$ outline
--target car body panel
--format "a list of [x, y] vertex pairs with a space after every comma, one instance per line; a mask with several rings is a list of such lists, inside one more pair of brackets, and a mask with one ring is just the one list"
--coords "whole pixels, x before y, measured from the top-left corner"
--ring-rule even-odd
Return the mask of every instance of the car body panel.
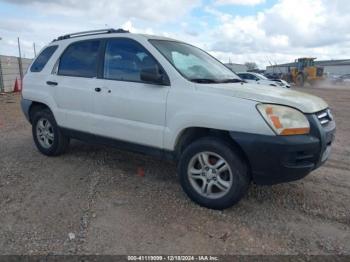
[[322, 99], [316, 96], [312, 95], [306, 93], [288, 89], [281, 88], [277, 88], [270, 86], [262, 86], [259, 88], [252, 84], [246, 83], [248, 84], [226, 84], [204, 85], [198, 86], [198, 89], [202, 88], [207, 90], [209, 92], [220, 94], [237, 98], [252, 100], [263, 103], [270, 103], [284, 105], [292, 107], [297, 109], [305, 113], [314, 113], [322, 110], [328, 107], [327, 103]]
[[[134, 141], [141, 144], [153, 146], [170, 150], [174, 149], [179, 136], [189, 127], [201, 127], [274, 136], [274, 133], [257, 111], [256, 107], [257, 103], [274, 103], [293, 107], [305, 113], [313, 113], [327, 107], [326, 103], [320, 98], [299, 92], [263, 85], [258, 88], [254, 84], [238, 83], [216, 84], [198, 84], [190, 82], [179, 73], [148, 40], [153, 39], [170, 39], [130, 33], [126, 34], [100, 34], [67, 39], [54, 42], [50, 44], [59, 46], [41, 73], [28, 73], [24, 79], [23, 97], [29, 100], [43, 103], [50, 107], [59, 125], [68, 128], [85, 131], [117, 139]], [[66, 80], [55, 74], [55, 67], [62, 52], [70, 43], [90, 39], [119, 38], [131, 38], [138, 42], [147, 49], [162, 66], [169, 76], [171, 86], [154, 86], [123, 81], [74, 77], [62, 77]], [[58, 86], [48, 86], [45, 81], [56, 81], [60, 82]], [[102, 88], [102, 94], [97, 94], [94, 90], [97, 86]], [[66, 82], [74, 86], [70, 89]]]

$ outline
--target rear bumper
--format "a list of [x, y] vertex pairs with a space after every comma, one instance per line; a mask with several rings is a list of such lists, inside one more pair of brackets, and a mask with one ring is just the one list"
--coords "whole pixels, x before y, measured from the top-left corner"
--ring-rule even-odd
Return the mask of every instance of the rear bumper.
[[21, 98], [21, 103], [20, 101], [22, 111], [28, 121], [30, 122], [29, 112], [31, 104], [32, 104], [32, 101], [30, 100], [25, 99]]
[[311, 128], [310, 134], [306, 135], [284, 136], [272, 136], [258, 135], [243, 133], [231, 132], [230, 134], [233, 140], [238, 143], [248, 159], [252, 173], [253, 181], [258, 184], [274, 184], [292, 181], [300, 179], [306, 176], [313, 170], [322, 165], [327, 159], [329, 155], [332, 142], [334, 138], [335, 130], [335, 121], [329, 122], [327, 126], [321, 126], [315, 115], [308, 115]]

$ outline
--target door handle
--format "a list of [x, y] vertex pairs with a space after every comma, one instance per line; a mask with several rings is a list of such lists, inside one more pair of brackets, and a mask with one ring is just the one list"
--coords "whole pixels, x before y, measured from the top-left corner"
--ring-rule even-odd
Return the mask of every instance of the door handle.
[[102, 89], [100, 87], [96, 87], [95, 90], [96, 92], [100, 92]]
[[53, 86], [57, 86], [59, 84], [57, 82], [49, 81], [47, 81], [46, 84], [49, 85]]

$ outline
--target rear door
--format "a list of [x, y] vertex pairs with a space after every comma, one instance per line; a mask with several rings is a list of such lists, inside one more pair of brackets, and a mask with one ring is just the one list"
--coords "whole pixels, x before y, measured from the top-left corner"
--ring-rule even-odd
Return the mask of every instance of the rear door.
[[56, 70], [56, 74], [51, 75], [49, 80], [47, 82], [54, 90], [54, 98], [57, 106], [57, 110], [64, 116], [61, 125], [64, 127], [76, 130], [87, 132], [91, 131], [93, 108], [93, 98], [96, 78], [97, 76], [97, 67], [101, 41], [99, 40], [84, 40], [72, 43], [64, 51], [59, 60]]
[[105, 41], [105, 51], [102, 62], [100, 75], [96, 86], [98, 91], [94, 96], [94, 109], [95, 117], [92, 128], [94, 133], [103, 136], [134, 143], [160, 148], [163, 146], [163, 135], [165, 124], [166, 101], [170, 86], [146, 82], [142, 81], [140, 75], [142, 69], [153, 69], [167, 77], [164, 71], [160, 65], [150, 53], [139, 43], [134, 40], [126, 38], [112, 38]]

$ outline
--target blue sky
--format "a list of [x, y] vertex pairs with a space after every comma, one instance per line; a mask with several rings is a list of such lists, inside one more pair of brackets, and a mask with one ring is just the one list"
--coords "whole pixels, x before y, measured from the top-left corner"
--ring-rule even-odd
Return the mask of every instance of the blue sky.
[[350, 33], [348, 29], [350, 8], [347, 0], [206, 0], [159, 0], [153, 3], [148, 0], [125, 1], [121, 0], [51, 0], [0, 0], [0, 54], [11, 55], [17, 55], [17, 37], [20, 37], [23, 53], [27, 57], [33, 57], [33, 45], [35, 41], [38, 51], [57, 36], [71, 32], [88, 30], [107, 27], [124, 28], [136, 33], [147, 33], [168, 36], [188, 42], [203, 48], [224, 62], [230, 61], [240, 63], [254, 61], [262, 68], [270, 63], [289, 62], [300, 56], [314, 56], [320, 59], [328, 59], [347, 58], [350, 51]]

